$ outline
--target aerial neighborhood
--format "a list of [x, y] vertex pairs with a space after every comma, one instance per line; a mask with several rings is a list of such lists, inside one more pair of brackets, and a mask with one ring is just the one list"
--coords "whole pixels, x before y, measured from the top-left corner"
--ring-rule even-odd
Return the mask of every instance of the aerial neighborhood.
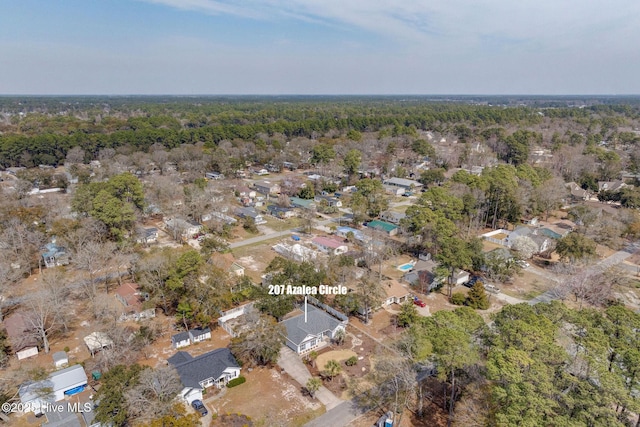
[[520, 425], [637, 426], [640, 420], [640, 104], [613, 100], [563, 100], [462, 99], [451, 102], [416, 99], [309, 100], [178, 98], [167, 101], [116, 97], [101, 99], [0, 99], [0, 401], [0, 424], [27, 426], [397, 426], [515, 426]]

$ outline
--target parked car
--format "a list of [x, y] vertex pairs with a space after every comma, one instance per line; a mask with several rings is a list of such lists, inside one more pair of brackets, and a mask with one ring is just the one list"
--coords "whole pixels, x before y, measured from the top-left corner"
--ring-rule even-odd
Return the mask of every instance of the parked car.
[[413, 302], [416, 305], [420, 307], [426, 307], [426, 304], [421, 300], [417, 298], [415, 298]]
[[208, 411], [201, 400], [197, 399], [192, 402], [191, 405], [196, 411], [200, 413], [200, 415], [204, 417], [208, 414]]
[[520, 267], [524, 269], [530, 267], [530, 264], [527, 262], [523, 260], [519, 260], [515, 263]]
[[482, 282], [482, 278], [479, 276], [475, 276], [475, 275], [471, 277], [470, 280], [464, 283], [463, 286], [467, 286], [465, 287], [472, 288], [475, 284], [475, 283], [479, 281]]
[[489, 292], [494, 293], [500, 293], [500, 289], [495, 286], [496, 285], [488, 284], [484, 284], [484, 288]]

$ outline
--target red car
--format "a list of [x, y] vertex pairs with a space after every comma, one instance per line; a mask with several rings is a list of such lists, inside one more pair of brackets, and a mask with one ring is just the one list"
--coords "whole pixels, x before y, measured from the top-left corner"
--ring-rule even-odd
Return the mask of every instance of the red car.
[[415, 298], [417, 299], [414, 299], [413, 303], [418, 306], [422, 307], [426, 307], [426, 305], [422, 300]]

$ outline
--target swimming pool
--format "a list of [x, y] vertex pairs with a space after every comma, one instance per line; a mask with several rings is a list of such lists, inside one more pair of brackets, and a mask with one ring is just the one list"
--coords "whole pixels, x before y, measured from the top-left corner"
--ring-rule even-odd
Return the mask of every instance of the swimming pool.
[[413, 268], [414, 264], [412, 263], [406, 263], [397, 267], [398, 270], [405, 272], [409, 271]]

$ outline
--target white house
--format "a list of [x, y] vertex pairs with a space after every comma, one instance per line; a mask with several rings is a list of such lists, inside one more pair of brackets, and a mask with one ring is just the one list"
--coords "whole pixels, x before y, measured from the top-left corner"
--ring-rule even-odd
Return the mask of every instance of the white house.
[[216, 387], [221, 388], [231, 380], [240, 376], [240, 366], [228, 348], [220, 348], [201, 355], [194, 358], [188, 353], [181, 351], [168, 359], [169, 364], [173, 365], [176, 369], [180, 377], [183, 388], [179, 395], [181, 399], [190, 404], [194, 400], [203, 398], [203, 391], [207, 388], [215, 385]]
[[411, 191], [415, 189], [420, 189], [424, 185], [417, 181], [412, 180], [403, 178], [394, 177], [383, 181], [384, 186], [389, 186], [402, 188], [406, 191]]
[[313, 239], [311, 242], [323, 252], [335, 255], [340, 255], [346, 253], [348, 250], [348, 246], [342, 241], [328, 237], [319, 236]]
[[35, 382], [26, 383], [20, 386], [19, 390], [19, 394], [21, 402], [24, 406], [25, 412], [32, 411], [37, 414], [46, 412], [46, 406], [62, 400], [67, 396], [70, 396], [83, 391], [86, 387], [88, 383], [88, 379], [83, 367], [79, 364], [52, 373], [46, 380]]
[[172, 348], [176, 349], [188, 346], [191, 344], [189, 332], [180, 332], [180, 333], [173, 335], [171, 338]]
[[406, 214], [401, 212], [389, 211], [385, 211], [380, 214], [380, 220], [388, 222], [397, 225], [399, 225], [401, 220], [405, 218]]
[[207, 327], [205, 328], [196, 328], [189, 330], [189, 337], [192, 343], [195, 343], [203, 341], [209, 339], [211, 339], [211, 329]]
[[307, 314], [302, 313], [298, 315], [280, 322], [285, 326], [286, 333], [285, 340], [285, 344], [297, 353], [300, 354], [308, 352], [322, 345], [326, 340], [335, 338], [339, 330], [344, 330], [348, 320], [340, 320], [332, 316], [326, 312], [311, 305], [307, 305]]
[[186, 220], [178, 218], [170, 218], [164, 221], [167, 229], [178, 234], [184, 238], [188, 238], [198, 233], [202, 230], [202, 224], [192, 220]]
[[410, 291], [397, 281], [393, 280], [390, 280], [383, 283], [383, 288], [385, 292], [385, 299], [382, 304], [384, 306], [388, 306], [392, 304], [402, 304], [409, 300], [411, 296]]

